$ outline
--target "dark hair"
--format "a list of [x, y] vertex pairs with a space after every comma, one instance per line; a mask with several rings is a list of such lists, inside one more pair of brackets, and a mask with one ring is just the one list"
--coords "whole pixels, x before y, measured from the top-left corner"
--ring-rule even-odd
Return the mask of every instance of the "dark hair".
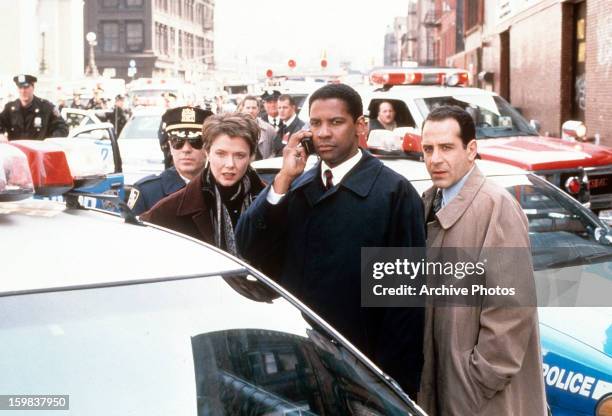
[[422, 124], [422, 131], [427, 121], [442, 121], [448, 119], [453, 119], [458, 123], [460, 130], [460, 136], [464, 147], [466, 147], [468, 143], [476, 138], [476, 131], [473, 119], [467, 111], [456, 105], [443, 105], [432, 109]]
[[241, 113], [226, 113], [228, 114], [213, 115], [206, 118], [202, 128], [202, 136], [204, 143], [204, 148], [209, 151], [215, 138], [223, 134], [232, 137], [240, 137], [244, 139], [249, 146], [251, 155], [255, 154], [257, 144], [259, 139], [260, 131], [259, 127], [256, 121], [249, 115]]
[[363, 104], [360, 95], [351, 87], [345, 84], [328, 84], [315, 91], [311, 96], [309, 100], [309, 111], [313, 102], [317, 100], [338, 99], [345, 102], [349, 113], [355, 121], [363, 115]]
[[279, 96], [277, 101], [289, 101], [290, 105], [295, 107], [296, 105], [296, 103], [294, 99], [291, 95], [285, 94], [283, 94]]
[[246, 101], [255, 101], [257, 105], [258, 109], [260, 109], [260, 105], [259, 100], [257, 97], [251, 95], [247, 95], [241, 100], [237, 108], [237, 111], [243, 111], [244, 106]]

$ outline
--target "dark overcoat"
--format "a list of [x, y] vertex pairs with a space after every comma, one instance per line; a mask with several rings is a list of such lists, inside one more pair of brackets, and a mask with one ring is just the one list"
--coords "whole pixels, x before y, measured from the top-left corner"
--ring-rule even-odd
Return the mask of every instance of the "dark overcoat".
[[273, 278], [321, 316], [409, 391], [415, 393], [419, 380], [422, 361], [423, 310], [419, 308], [361, 308], [360, 303], [360, 259], [362, 247], [424, 247], [425, 239], [422, 202], [415, 190], [407, 180], [383, 165], [380, 161], [365, 151], [362, 159], [343, 179], [341, 183], [326, 191], [320, 178], [320, 165], [306, 172], [293, 182], [287, 195], [275, 206], [265, 200], [269, 189], [264, 190], [239, 221], [236, 229], [238, 250], [242, 256]]

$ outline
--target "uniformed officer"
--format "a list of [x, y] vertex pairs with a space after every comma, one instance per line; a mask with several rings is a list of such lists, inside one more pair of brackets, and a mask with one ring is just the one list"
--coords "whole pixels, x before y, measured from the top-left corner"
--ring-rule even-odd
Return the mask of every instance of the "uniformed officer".
[[281, 121], [279, 114], [277, 105], [278, 105], [277, 101], [281, 94], [278, 90], [266, 90], [261, 96], [264, 103], [264, 109], [265, 111], [260, 114], [260, 118], [266, 122], [270, 124], [278, 131]]
[[204, 168], [205, 162], [205, 156], [202, 137], [202, 126], [205, 119], [214, 113], [195, 107], [179, 107], [166, 111], [162, 117], [163, 128], [168, 137], [168, 141], [174, 166], [165, 170], [160, 174], [146, 177], [137, 182], [131, 192], [128, 203], [134, 214], [138, 215], [150, 209], [160, 200], [182, 188]]
[[12, 78], [18, 88], [19, 98], [6, 104], [3, 110], [0, 114], [0, 136], [4, 135], [8, 136], [8, 140], [27, 139], [41, 140], [50, 137], [66, 137], [68, 134], [68, 127], [66, 123], [62, 118], [57, 108], [50, 102], [34, 95], [34, 85], [38, 78], [31, 75], [22, 74]]
[[113, 108], [108, 112], [108, 121], [113, 124], [117, 136], [119, 136], [121, 132], [127, 121], [127, 116], [124, 107], [125, 99], [123, 95], [120, 94], [115, 97], [115, 104]]

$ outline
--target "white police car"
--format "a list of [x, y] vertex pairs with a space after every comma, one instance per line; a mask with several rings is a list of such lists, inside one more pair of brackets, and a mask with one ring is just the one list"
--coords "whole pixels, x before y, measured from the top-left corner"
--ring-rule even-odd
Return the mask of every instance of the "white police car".
[[[240, 260], [202, 242], [136, 220], [126, 211], [121, 215], [80, 207], [66, 158], [44, 147], [28, 145], [0, 144], [0, 314], [0, 375], [1, 406], [17, 415], [32, 409], [47, 411], [62, 408], [72, 415], [327, 415], [419, 415], [423, 414], [392, 380], [301, 303], [269, 279]], [[51, 195], [64, 192], [67, 203], [29, 198], [35, 190]], [[41, 400], [41, 395], [57, 395], [58, 401]], [[52, 155], [54, 163], [45, 165], [43, 154]], [[42, 176], [37, 186], [32, 183], [32, 176]]]
[[[519, 202], [528, 218], [538, 300], [539, 308], [540, 330], [544, 375], [548, 404], [553, 416], [586, 415], [606, 416], [612, 413], [612, 307], [603, 307], [610, 305], [612, 294], [612, 229], [570, 196], [537, 176], [518, 168], [494, 162], [480, 160], [476, 163], [487, 177], [507, 189]], [[431, 186], [431, 181], [423, 162], [392, 157], [381, 157], [383, 163], [409, 180], [420, 194]], [[282, 157], [253, 162], [253, 166], [267, 182], [271, 182], [282, 165]], [[312, 168], [318, 160], [314, 155], [307, 160], [307, 169]], [[583, 307], [557, 307], [571, 305]]]
[[125, 185], [132, 185], [142, 178], [149, 175], [161, 173], [164, 169], [164, 158], [159, 143], [158, 132], [161, 122], [161, 118], [165, 111], [165, 108], [159, 107], [139, 107], [134, 109], [132, 114], [118, 137], [118, 141], [125, 174]]

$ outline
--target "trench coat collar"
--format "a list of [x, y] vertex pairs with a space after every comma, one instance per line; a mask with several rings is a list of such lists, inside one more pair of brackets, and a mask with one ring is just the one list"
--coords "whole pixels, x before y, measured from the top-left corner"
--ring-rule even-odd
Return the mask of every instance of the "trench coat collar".
[[[362, 148], [362, 158], [346, 175], [341, 182], [325, 193], [322, 197], [326, 197], [333, 194], [338, 190], [340, 186], [347, 188], [362, 198], [366, 197], [370, 192], [384, 164], [374, 157], [367, 151]], [[293, 191], [303, 188], [320, 178], [321, 174], [321, 162], [319, 161], [315, 167], [306, 172], [293, 182], [291, 189]], [[308, 194], [313, 188], [309, 187], [304, 191]]]
[[[485, 177], [476, 165], [469, 175], [463, 187], [455, 198], [447, 205], [435, 214], [442, 229], [446, 230], [452, 227], [462, 216], [467, 209], [471, 204], [480, 189], [485, 182]], [[424, 192], [423, 197], [425, 213], [429, 213], [432, 207], [434, 197], [438, 189], [434, 186]]]

